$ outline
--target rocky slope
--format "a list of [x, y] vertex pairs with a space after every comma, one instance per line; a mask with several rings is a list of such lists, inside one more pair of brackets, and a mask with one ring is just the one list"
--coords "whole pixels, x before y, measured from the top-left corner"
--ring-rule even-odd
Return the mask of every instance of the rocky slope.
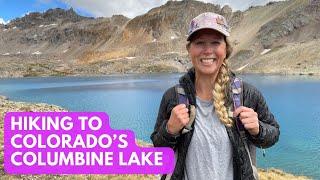
[[228, 19], [232, 28], [230, 39], [234, 47], [233, 55], [230, 60], [233, 70], [240, 72], [320, 75], [320, 47], [316, 46], [320, 38], [320, 0], [294, 0], [268, 3], [264, 6], [251, 7], [244, 12], [234, 11], [228, 6], [217, 5], [190, 0], [170, 1], [163, 5], [152, 9], [145, 14], [130, 19], [121, 15], [115, 15], [110, 18], [90, 18], [77, 15], [73, 10], [51, 9], [43, 13], [31, 13], [22, 18], [18, 18], [5, 25], [0, 25], [0, 77], [49, 76], [80, 75], [92, 75], [118, 73], [176, 72], [182, 72], [191, 66], [185, 47], [188, 22], [195, 16], [203, 12], [210, 11], [222, 14]]
[[319, 16], [320, 8], [320, 0], [292, 0], [290, 1], [269, 3], [265, 6], [258, 7], [254, 7], [244, 12], [244, 19], [237, 28], [234, 28], [232, 39], [238, 43], [235, 47], [235, 53], [231, 59], [232, 67], [236, 70], [244, 72], [265, 73], [298, 74], [315, 74], [319, 75], [320, 54], [319, 52], [320, 48], [316, 45], [319, 41], [320, 37], [320, 20]]

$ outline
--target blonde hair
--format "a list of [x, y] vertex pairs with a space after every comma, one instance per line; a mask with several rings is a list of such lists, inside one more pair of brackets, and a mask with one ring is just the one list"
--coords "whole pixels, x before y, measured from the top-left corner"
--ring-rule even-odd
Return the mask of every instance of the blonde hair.
[[213, 96], [213, 103], [215, 110], [216, 113], [221, 122], [225, 125], [229, 127], [233, 126], [233, 121], [229, 116], [228, 109], [226, 103], [228, 97], [228, 93], [230, 86], [230, 70], [228, 66], [228, 60], [227, 60], [230, 56], [232, 52], [232, 48], [229, 41], [225, 37], [226, 47], [226, 57], [224, 61], [219, 70], [219, 72], [215, 81], [214, 88], [212, 92]]

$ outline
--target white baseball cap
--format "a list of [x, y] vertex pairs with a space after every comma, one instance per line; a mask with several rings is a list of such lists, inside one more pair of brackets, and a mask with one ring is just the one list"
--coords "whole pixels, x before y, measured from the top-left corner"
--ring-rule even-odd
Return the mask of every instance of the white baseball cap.
[[226, 36], [230, 36], [230, 28], [227, 23], [226, 19], [221, 15], [211, 12], [205, 12], [192, 19], [192, 20], [190, 23], [188, 32], [188, 36], [187, 40], [189, 41], [192, 34], [193, 34], [197, 31], [203, 29], [212, 29], [217, 31], [221, 33]]

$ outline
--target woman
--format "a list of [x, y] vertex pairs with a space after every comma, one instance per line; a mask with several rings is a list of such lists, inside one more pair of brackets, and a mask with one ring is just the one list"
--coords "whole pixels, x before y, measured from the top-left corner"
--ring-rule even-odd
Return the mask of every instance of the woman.
[[[262, 148], [266, 148], [271, 146], [277, 142], [279, 137], [279, 126], [271, 112], [269, 110], [264, 99], [258, 90], [247, 83], [243, 82], [242, 87], [243, 106], [232, 109], [233, 103], [231, 83], [235, 80], [235, 75], [229, 71], [227, 60], [232, 51], [230, 44], [227, 40], [229, 33], [229, 28], [224, 17], [214, 13], [207, 12], [199, 15], [192, 20], [189, 28], [186, 48], [192, 62], [193, 66], [179, 81], [180, 86], [184, 89], [187, 98], [189, 102], [184, 104], [179, 104], [179, 98], [175, 86], [166, 91], [162, 99], [157, 120], [154, 131], [151, 136], [151, 138], [155, 147], [169, 147], [173, 148], [176, 154], [176, 162], [174, 172], [170, 175], [164, 175], [161, 179], [188, 179], [192, 180], [211, 179], [256, 179], [249, 151], [255, 152], [254, 146]], [[242, 139], [239, 129], [242, 125], [244, 134]], [[188, 104], [195, 108], [195, 112], [189, 112], [192, 108], [188, 107]], [[195, 120], [193, 121], [190, 117], [195, 113]], [[190, 128], [185, 131], [188, 124], [192, 123]], [[235, 117], [239, 118], [237, 125]], [[230, 110], [234, 111], [230, 114]]]

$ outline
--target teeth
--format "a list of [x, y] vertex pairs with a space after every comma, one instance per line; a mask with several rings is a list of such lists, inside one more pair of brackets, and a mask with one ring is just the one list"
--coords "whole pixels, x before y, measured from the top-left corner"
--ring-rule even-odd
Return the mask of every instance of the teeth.
[[213, 62], [213, 59], [203, 59], [202, 62]]
[[211, 63], [215, 61], [215, 58], [203, 58], [199, 60], [203, 63]]

